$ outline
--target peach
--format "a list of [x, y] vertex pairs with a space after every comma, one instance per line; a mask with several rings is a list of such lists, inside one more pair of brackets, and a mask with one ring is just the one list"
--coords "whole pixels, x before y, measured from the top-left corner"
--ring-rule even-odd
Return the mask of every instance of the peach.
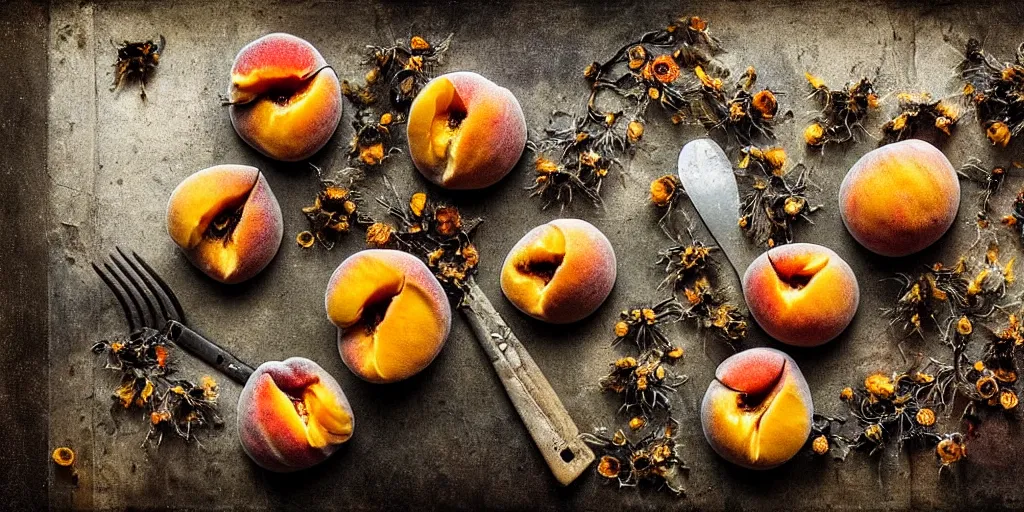
[[809, 388], [794, 360], [782, 352], [767, 348], [754, 348], [733, 355], [720, 364], [704, 396], [701, 407], [701, 420], [705, 438], [714, 451], [730, 462], [751, 469], [769, 469], [783, 464], [799, 452], [806, 443], [812, 427], [813, 404]]
[[237, 410], [237, 428], [242, 447], [253, 461], [263, 468], [278, 472], [289, 472], [304, 469], [320, 463], [336, 451], [340, 445], [351, 438], [354, 428], [354, 417], [349, 402], [336, 380], [320, 366], [307, 358], [293, 357], [282, 362], [270, 361], [259, 366], [246, 383], [240, 395]]
[[283, 237], [283, 223], [281, 209], [264, 176], [254, 167], [239, 165], [218, 165], [194, 173], [179, 184], [170, 197], [167, 208], [167, 229], [170, 236], [193, 264], [213, 279], [228, 284], [238, 283], [251, 278], [264, 269], [276, 255]]
[[308, 42], [291, 34], [273, 33], [262, 37], [248, 44], [237, 54], [231, 72], [231, 83], [228, 94], [230, 119], [238, 135], [251, 146], [268, 157], [283, 161], [297, 161], [307, 159], [325, 146], [335, 132], [342, 115], [342, 97], [340, 83], [336, 74], [317, 50]]
[[391, 383], [411, 377], [428, 366], [442, 349], [451, 328], [451, 310], [443, 288], [424, 263], [410, 254], [396, 250], [368, 249], [351, 255], [338, 266], [329, 281], [325, 295], [325, 306], [329, 319], [338, 329], [339, 352], [345, 364], [360, 378], [373, 383]]
[[960, 201], [960, 185], [956, 171], [942, 152], [925, 141], [909, 139], [872, 150], [859, 159], [847, 173], [840, 187], [839, 198], [842, 220], [853, 238], [870, 251], [889, 257], [910, 255], [923, 249], [936, 242], [950, 228], [956, 217]]
[[480, 189], [498, 182], [515, 166], [525, 149], [527, 130], [524, 113], [518, 101], [510, 91], [473, 72], [456, 72], [440, 76], [428, 82], [414, 100], [410, 108], [407, 131], [410, 154], [417, 169], [430, 181], [448, 189]]
[[592, 314], [610, 294], [616, 280], [616, 256], [610, 243], [603, 233], [586, 221], [575, 219], [558, 219], [532, 229], [510, 250], [503, 264], [500, 282], [503, 293], [520, 311], [540, 320], [557, 324], [576, 322]]
[[749, 266], [744, 275], [742, 285], [744, 297], [752, 316], [768, 335], [786, 344], [803, 347], [822, 345], [836, 337], [851, 323], [859, 304], [859, 285], [851, 267], [833, 251], [825, 247], [807, 243], [795, 243], [775, 247], [762, 254]]

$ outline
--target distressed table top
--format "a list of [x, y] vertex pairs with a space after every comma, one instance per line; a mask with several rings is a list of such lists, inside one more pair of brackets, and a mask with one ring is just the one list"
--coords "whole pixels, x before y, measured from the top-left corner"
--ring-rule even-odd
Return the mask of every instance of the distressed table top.
[[[567, 489], [553, 480], [464, 320], [456, 315], [446, 348], [427, 370], [405, 382], [382, 386], [362, 382], [343, 366], [322, 303], [327, 279], [339, 262], [363, 246], [355, 235], [332, 251], [299, 249], [291, 240], [306, 224], [300, 210], [316, 193], [316, 180], [305, 165], [285, 165], [264, 159], [237, 137], [220, 102], [236, 50], [266, 32], [287, 31], [313, 42], [342, 78], [360, 79], [364, 45], [420, 34], [434, 39], [455, 34], [443, 70], [474, 70], [509, 88], [522, 103], [532, 135], [544, 127], [553, 108], [579, 107], [587, 94], [580, 70], [642, 34], [682, 15], [700, 14], [728, 51], [721, 59], [734, 70], [755, 65], [762, 84], [784, 92], [781, 105], [795, 114], [777, 133], [792, 157], [807, 163], [820, 190], [810, 195], [825, 206], [795, 238], [830, 246], [850, 263], [861, 282], [861, 310], [845, 335], [821, 348], [787, 349], [806, 375], [819, 413], [845, 413], [837, 392], [875, 370], [890, 372], [904, 365], [879, 309], [892, 300], [897, 287], [880, 279], [935, 261], [951, 261], [974, 241], [974, 184], [965, 184], [963, 206], [953, 230], [939, 243], [912, 259], [879, 258], [858, 247], [843, 228], [836, 201], [839, 183], [852, 163], [877, 143], [868, 139], [820, 154], [805, 150], [799, 134], [812, 114], [803, 75], [807, 70], [834, 84], [869, 75], [883, 95], [902, 90], [928, 90], [938, 96], [958, 89], [952, 73], [959, 56], [942, 36], [979, 37], [995, 55], [1010, 56], [1021, 39], [1022, 5], [969, 3], [938, 6], [885, 3], [664, 2], [630, 5], [563, 2], [471, 3], [283, 2], [260, 6], [242, 2], [84, 2], [51, 4], [48, 15], [48, 86], [28, 92], [48, 102], [45, 194], [49, 208], [6, 212], [19, 224], [45, 214], [48, 294], [48, 446], [70, 445], [78, 452], [81, 479], [77, 487], [49, 471], [49, 505], [59, 508], [379, 508], [440, 507], [631, 509], [688, 508], [941, 508], [980, 505], [1022, 507], [1020, 422], [987, 421], [964, 463], [941, 475], [929, 449], [883, 461], [855, 452], [843, 463], [801, 455], [776, 471], [754, 472], [734, 468], [717, 457], [703, 440], [697, 413], [701, 396], [728, 349], [682, 323], [667, 330], [688, 352], [681, 370], [692, 378], [674, 397], [682, 457], [690, 467], [685, 499], [648, 489], [619, 491], [590, 471]], [[404, 153], [391, 158], [367, 183], [369, 198], [382, 193], [385, 174], [403, 195], [425, 189], [486, 220], [475, 237], [482, 254], [478, 283], [534, 357], [582, 431], [624, 425], [617, 397], [603, 395], [596, 384], [622, 349], [611, 346], [611, 327], [621, 308], [662, 298], [656, 253], [671, 244], [656, 227], [658, 212], [646, 204], [650, 179], [673, 170], [680, 146], [703, 133], [698, 127], [674, 126], [654, 108], [644, 140], [623, 174], [605, 183], [605, 208], [543, 209], [523, 190], [533, 179], [528, 155], [497, 187], [454, 195], [427, 185]], [[314, 359], [339, 380], [358, 418], [354, 438], [324, 464], [292, 475], [264, 473], [243, 454], [234, 427], [238, 386], [220, 378], [225, 429], [201, 434], [202, 446], [167, 438], [159, 448], [142, 446], [148, 424], [139, 415], [112, 408], [109, 393], [116, 379], [89, 350], [91, 342], [123, 330], [121, 312], [88, 266], [118, 245], [139, 251], [178, 292], [192, 325], [252, 363], [298, 355]], [[257, 278], [238, 286], [219, 286], [193, 268], [165, 234], [165, 201], [178, 182], [196, 170], [220, 163], [250, 164], [263, 169], [284, 211], [285, 241], [275, 261]], [[571, 326], [548, 326], [522, 315], [501, 296], [497, 278], [504, 255], [529, 228], [560, 216], [579, 216], [601, 228], [618, 252], [618, 283], [605, 305], [592, 317]], [[139, 40], [164, 35], [168, 45], [143, 103], [134, 89], [111, 93], [113, 40]], [[976, 122], [967, 118], [943, 149], [955, 167], [976, 156], [985, 164], [1007, 163], [1021, 148], [991, 150]], [[351, 133], [352, 107], [348, 105], [332, 144], [311, 161], [326, 166], [340, 164]], [[25, 269], [8, 269], [4, 276], [44, 272], [40, 252], [26, 255]], [[896, 106], [891, 96], [866, 125], [873, 135]], [[994, 207], [1005, 211], [1021, 180], [1012, 177]], [[754, 328], [742, 347], [779, 346]], [[944, 350], [937, 342], [910, 341], [907, 350], [927, 354]], [[188, 361], [182, 371], [197, 376], [211, 371]], [[45, 10], [35, 9], [28, 22], [45, 24]], [[1021, 247], [1006, 231], [1006, 247]], [[3, 369], [20, 363], [5, 356]]]

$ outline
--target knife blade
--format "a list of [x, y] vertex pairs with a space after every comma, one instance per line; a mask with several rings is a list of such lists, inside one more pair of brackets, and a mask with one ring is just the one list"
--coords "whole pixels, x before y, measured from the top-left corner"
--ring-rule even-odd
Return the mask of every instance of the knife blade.
[[760, 250], [750, 244], [739, 226], [740, 198], [732, 165], [722, 148], [713, 140], [705, 138], [689, 142], [681, 150], [678, 161], [678, 175], [682, 185], [704, 224], [734, 270], [741, 283], [743, 274], [754, 259], [760, 255]]

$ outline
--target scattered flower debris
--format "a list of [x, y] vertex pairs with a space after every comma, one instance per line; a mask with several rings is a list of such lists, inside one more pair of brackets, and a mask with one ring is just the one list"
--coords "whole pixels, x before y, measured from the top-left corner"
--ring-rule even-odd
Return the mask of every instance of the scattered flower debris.
[[366, 242], [369, 247], [395, 247], [419, 256], [438, 279], [455, 305], [462, 305], [468, 291], [468, 281], [477, 271], [480, 255], [470, 237], [482, 219], [464, 219], [457, 208], [434, 201], [422, 192], [414, 193], [405, 205], [401, 205], [398, 193], [385, 178], [385, 182], [394, 194], [395, 202], [382, 197], [376, 201], [386, 208], [394, 225], [386, 221], [375, 221], [368, 227]]
[[832, 89], [820, 78], [809, 73], [804, 74], [812, 90], [809, 96], [819, 102], [820, 112], [804, 130], [804, 139], [808, 146], [818, 148], [830, 144], [841, 144], [855, 139], [858, 131], [864, 132], [863, 121], [870, 112], [878, 108], [880, 101], [871, 80], [865, 77], [856, 82], [848, 83], [840, 89]]
[[359, 211], [360, 201], [359, 183], [370, 171], [377, 168], [390, 155], [401, 151], [396, 144], [392, 129], [406, 121], [412, 101], [421, 89], [434, 75], [451, 43], [452, 35], [439, 42], [433, 43], [418, 35], [406, 41], [400, 40], [390, 46], [368, 45], [365, 63], [370, 66], [361, 86], [343, 79], [341, 86], [343, 95], [356, 107], [353, 124], [354, 134], [347, 153], [349, 166], [341, 170], [337, 179], [325, 180], [320, 168], [313, 166], [320, 180], [320, 186], [314, 204], [302, 209], [310, 224], [309, 230], [300, 232], [295, 239], [302, 248], [312, 248], [318, 241], [320, 246], [329, 250], [355, 226], [369, 227], [374, 222]]
[[142, 328], [130, 334], [127, 338], [99, 341], [92, 346], [93, 353], [106, 355], [106, 368], [121, 373], [120, 383], [111, 396], [116, 404], [126, 409], [139, 409], [147, 412], [150, 420], [150, 429], [143, 444], [155, 438], [158, 447], [167, 431], [173, 433], [188, 441], [197, 439], [192, 431], [207, 427], [221, 428], [223, 422], [217, 410], [218, 389], [215, 380], [205, 375], [198, 384], [188, 380], [174, 377], [175, 371], [169, 359], [172, 343], [164, 332], [148, 328]]
[[331, 179], [324, 178], [321, 168], [310, 164], [317, 173], [319, 180], [319, 191], [312, 205], [306, 207], [302, 210], [309, 224], [309, 230], [301, 232], [297, 235], [296, 241], [302, 248], [311, 248], [316, 242], [329, 251], [341, 238], [355, 227], [368, 225], [373, 222], [359, 211], [362, 195], [354, 188], [363, 175], [359, 169], [349, 168], [341, 170], [337, 178]]
[[389, 155], [400, 150], [392, 144], [391, 128], [406, 121], [410, 105], [420, 90], [434, 75], [451, 43], [452, 35], [439, 42], [433, 43], [418, 35], [389, 46], [368, 45], [365, 63], [371, 67], [360, 86], [344, 80], [341, 85], [343, 93], [356, 108], [355, 118], [353, 122], [354, 134], [348, 153], [351, 164], [369, 168], [377, 166]]
[[581, 434], [581, 438], [587, 443], [604, 452], [598, 462], [597, 471], [599, 475], [611, 481], [617, 482], [620, 488], [635, 487], [645, 483], [665, 488], [677, 495], [684, 495], [683, 478], [689, 469], [679, 457], [675, 438], [679, 423], [672, 419], [668, 419], [663, 429], [651, 432], [636, 442], [631, 441], [620, 428], [610, 439], [601, 431]]
[[882, 126], [882, 138], [879, 145], [883, 145], [915, 137], [925, 130], [930, 130], [949, 136], [962, 115], [961, 108], [955, 99], [945, 99], [933, 100], [931, 93], [914, 93], [902, 92], [897, 95], [899, 113]]
[[985, 52], [979, 40], [970, 38], [964, 47], [962, 60], [957, 67], [958, 73], [964, 84], [962, 94], [966, 103], [974, 108], [988, 139], [994, 146], [1005, 147], [1024, 129], [1024, 43], [1018, 46], [1014, 61], [1010, 62], [1001, 62]]
[[739, 225], [757, 245], [769, 248], [794, 241], [793, 226], [798, 220], [813, 224], [810, 215], [822, 207], [811, 203], [806, 193], [809, 186], [809, 170], [802, 163], [789, 167], [785, 150], [780, 147], [766, 147], [748, 146], [741, 149], [742, 158], [739, 163], [740, 175], [750, 182], [749, 189], [742, 198]]
[[[747, 323], [738, 307], [726, 300], [723, 292], [714, 287], [712, 277], [718, 269], [711, 254], [719, 249], [707, 245], [693, 235], [691, 218], [676, 204], [686, 195], [678, 188], [671, 188], [671, 194], [655, 193], [668, 188], [667, 184], [677, 184], [670, 175], [655, 179], [651, 186], [651, 203], [665, 210], [658, 223], [665, 235], [676, 244], [660, 251], [656, 263], [664, 268], [666, 275], [658, 288], [668, 288], [683, 297], [681, 318], [695, 323], [699, 329], [712, 331], [716, 336], [726, 341], [735, 349], [735, 343], [746, 337]], [[676, 226], [681, 221], [686, 227], [681, 230]], [[678, 218], [674, 217], [673, 213], [679, 213]]]
[[[528, 142], [529, 149], [536, 154], [534, 183], [528, 189], [532, 196], [541, 197], [544, 209], [558, 202], [563, 209], [571, 204], [573, 199], [581, 196], [594, 206], [601, 206], [600, 190], [604, 180], [613, 169], [622, 169], [620, 157], [631, 153], [644, 136], [647, 110], [653, 104], [659, 105], [671, 115], [673, 123], [699, 119], [709, 127], [724, 127], [738, 124], [717, 115], [728, 110], [727, 100], [714, 95], [706, 96], [721, 103], [714, 109], [705, 105], [705, 94], [699, 76], [720, 84], [729, 73], [713, 56], [721, 50], [718, 40], [710, 35], [707, 21], [695, 16], [677, 20], [664, 29], [645, 33], [636, 40], [622, 46], [608, 61], [589, 64], [583, 74], [590, 86], [584, 114], [576, 114], [556, 109], [542, 139]], [[774, 112], [773, 99], [762, 93], [754, 107], [753, 96], [736, 100], [751, 108], [760, 108], [770, 114]], [[737, 114], [736, 119], [749, 117]]]
[[143, 42], [130, 42], [126, 40], [119, 44], [114, 44], [117, 51], [117, 57], [113, 66], [115, 70], [111, 91], [119, 90], [124, 84], [134, 81], [139, 83], [140, 89], [140, 98], [145, 101], [147, 97], [145, 87], [152, 74], [159, 64], [161, 55], [166, 45], [165, 38], [161, 35], [158, 43], [151, 40]]

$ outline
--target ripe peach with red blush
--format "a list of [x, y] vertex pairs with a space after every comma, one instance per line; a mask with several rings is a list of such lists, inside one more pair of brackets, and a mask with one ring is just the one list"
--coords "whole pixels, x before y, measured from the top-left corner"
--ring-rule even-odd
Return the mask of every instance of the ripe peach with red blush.
[[701, 407], [701, 419], [705, 438], [715, 452], [730, 462], [751, 469], [768, 469], [781, 465], [797, 454], [806, 443], [812, 427], [813, 405], [809, 388], [794, 360], [783, 352], [767, 348], [754, 348], [733, 355], [720, 364], [704, 396]]
[[909, 139], [872, 150], [859, 159], [847, 173], [841, 185], [839, 194], [840, 210], [844, 224], [854, 239], [871, 251], [884, 256], [904, 256], [918, 252], [934, 243], [948, 230], [955, 220], [960, 202], [960, 185], [956, 171], [942, 152], [925, 141]]
[[193, 264], [213, 279], [228, 284], [238, 283], [251, 278], [264, 269], [276, 255], [283, 237], [283, 221], [280, 207], [264, 176], [254, 167], [239, 165], [219, 165], [196, 172], [181, 182], [173, 192], [168, 202], [166, 219], [168, 233]]
[[456, 72], [442, 75], [428, 82], [413, 101], [410, 109], [407, 131], [410, 154], [417, 169], [430, 181], [448, 189], [479, 189], [492, 185], [501, 179], [515, 166], [525, 149], [527, 130], [524, 113], [518, 101], [510, 91], [473, 72]]
[[406, 252], [370, 248], [354, 254], [341, 263], [330, 279], [325, 296], [325, 306], [329, 319], [338, 329], [339, 351], [344, 362], [357, 376], [370, 382], [389, 383], [409, 378], [427, 367], [439, 353], [449, 334], [451, 323], [451, 309], [443, 288], [423, 262]]
[[504, 295], [521, 311], [537, 319], [551, 323], [562, 324], [578, 321], [594, 313], [610, 294], [616, 279], [616, 256], [610, 243], [603, 233], [590, 223], [576, 219], [558, 219], [532, 229], [510, 250], [503, 264], [500, 283]]
[[268, 157], [283, 161], [297, 161], [307, 159], [326, 145], [334, 133], [342, 115], [342, 97], [340, 83], [336, 74], [316, 48], [306, 41], [290, 34], [274, 33], [259, 38], [242, 48], [236, 57], [231, 72], [231, 84], [228, 92], [230, 119], [238, 135], [251, 146]]
[[354, 416], [350, 405], [338, 382], [320, 366], [305, 358], [293, 357], [282, 362], [274, 361], [264, 363], [257, 368], [247, 382], [240, 395], [237, 410], [237, 425], [239, 437], [244, 450], [260, 467], [276, 472], [289, 472], [304, 469], [320, 463], [336, 451], [340, 445], [350, 439], [354, 430]]
[[784, 343], [804, 347], [821, 345], [837, 337], [851, 322], [859, 306], [859, 285], [851, 267], [833, 251], [820, 245], [805, 243], [795, 243], [775, 247], [761, 254], [748, 268], [743, 277], [743, 294], [752, 316], [768, 335]]

